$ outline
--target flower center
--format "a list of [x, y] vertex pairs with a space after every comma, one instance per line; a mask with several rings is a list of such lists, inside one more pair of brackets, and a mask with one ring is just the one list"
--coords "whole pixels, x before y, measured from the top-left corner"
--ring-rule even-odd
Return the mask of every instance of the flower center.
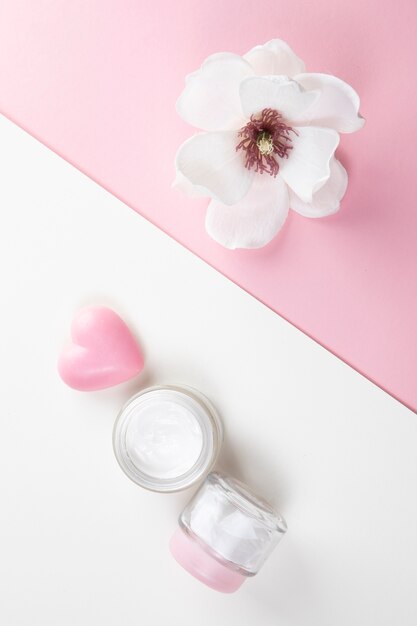
[[279, 171], [279, 163], [276, 157], [283, 158], [288, 158], [290, 150], [293, 148], [292, 144], [291, 133], [297, 134], [295, 130], [284, 122], [281, 114], [275, 110], [269, 108], [263, 109], [260, 114], [251, 116], [250, 121], [239, 131], [238, 135], [241, 139], [236, 148], [237, 151], [244, 150], [246, 154], [245, 167], [261, 173], [266, 172], [272, 176], [276, 177]]
[[268, 155], [272, 154], [274, 150], [274, 146], [271, 134], [266, 131], [261, 131], [257, 137], [256, 144], [259, 150], [262, 155]]

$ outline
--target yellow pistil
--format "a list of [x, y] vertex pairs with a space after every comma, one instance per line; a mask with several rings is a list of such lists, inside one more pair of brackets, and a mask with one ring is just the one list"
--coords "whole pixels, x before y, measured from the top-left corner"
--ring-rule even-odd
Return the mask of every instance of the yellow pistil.
[[261, 154], [266, 156], [272, 154], [274, 150], [274, 145], [272, 139], [272, 137], [270, 133], [266, 131], [259, 132], [256, 142], [256, 144]]

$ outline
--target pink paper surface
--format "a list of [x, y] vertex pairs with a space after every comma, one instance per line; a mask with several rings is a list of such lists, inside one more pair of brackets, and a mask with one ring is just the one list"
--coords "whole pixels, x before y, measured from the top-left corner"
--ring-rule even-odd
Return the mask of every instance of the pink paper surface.
[[[410, 407], [417, 410], [417, 187], [416, 44], [417, 2], [409, 0], [394, 3], [383, 0], [285, 0], [146, 0], [2, 0], [0, 7], [0, 110], [6, 115], [227, 276]], [[362, 112], [368, 121], [363, 131], [343, 137], [338, 154], [350, 173], [350, 185], [340, 213], [327, 219], [310, 220], [292, 213], [280, 235], [266, 248], [256, 251], [226, 251], [204, 233], [205, 200], [190, 200], [171, 188], [174, 173], [173, 160], [178, 145], [193, 132], [177, 115], [173, 106], [188, 72], [195, 70], [209, 53], [226, 50], [241, 53], [276, 36], [285, 39], [306, 62], [308, 70], [335, 74], [351, 83], [362, 96]]]

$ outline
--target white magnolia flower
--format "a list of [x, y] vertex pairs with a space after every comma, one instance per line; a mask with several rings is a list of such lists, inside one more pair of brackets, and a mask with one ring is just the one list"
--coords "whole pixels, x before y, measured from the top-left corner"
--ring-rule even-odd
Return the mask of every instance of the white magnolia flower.
[[324, 217], [336, 212], [347, 187], [347, 173], [334, 154], [339, 142], [339, 133], [351, 133], [361, 128], [365, 122], [359, 114], [359, 96], [347, 83], [331, 75], [305, 72], [304, 64], [283, 40], [272, 40], [264, 45], [255, 47], [242, 57], [231, 53], [214, 54], [206, 59], [201, 68], [186, 78], [186, 86], [177, 103], [177, 111], [184, 120], [205, 132], [194, 135], [182, 144], [176, 155], [176, 185], [189, 195], [203, 195], [211, 198], [206, 217], [206, 230], [217, 241], [227, 248], [258, 248], [268, 243], [282, 227], [290, 208], [306, 217]]

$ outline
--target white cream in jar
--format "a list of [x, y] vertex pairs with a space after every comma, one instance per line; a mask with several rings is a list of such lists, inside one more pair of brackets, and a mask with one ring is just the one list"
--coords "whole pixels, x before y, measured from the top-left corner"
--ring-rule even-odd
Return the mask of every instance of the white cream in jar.
[[123, 471], [136, 483], [148, 489], [164, 492], [175, 491], [189, 487], [207, 474], [213, 466], [218, 454], [222, 437], [222, 430], [219, 418], [213, 406], [202, 394], [190, 388], [177, 386], [149, 388], [137, 394], [123, 408], [115, 424], [113, 438], [113, 445], [116, 457]]

